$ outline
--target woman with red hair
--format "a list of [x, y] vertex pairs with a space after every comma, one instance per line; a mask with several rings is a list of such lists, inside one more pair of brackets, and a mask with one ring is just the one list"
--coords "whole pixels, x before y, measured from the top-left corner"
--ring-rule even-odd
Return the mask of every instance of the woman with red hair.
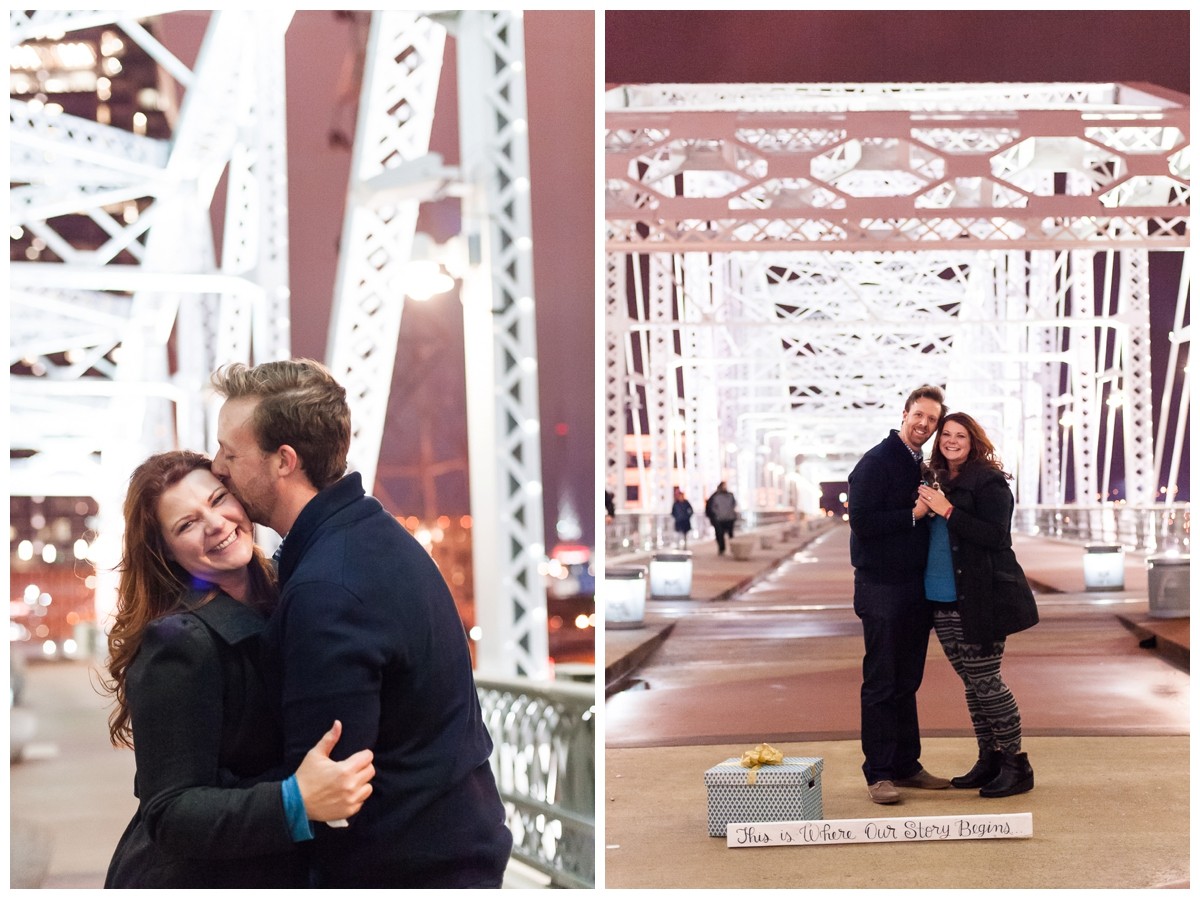
[[926, 595], [933, 605], [934, 627], [947, 658], [964, 683], [967, 703], [979, 749], [978, 761], [969, 772], [950, 781], [955, 788], [979, 788], [981, 796], [992, 798], [1027, 792], [1034, 787], [1034, 775], [1026, 753], [1021, 751], [1021, 720], [1017, 703], [999, 673], [1007, 636], [1037, 624], [1038, 616], [1033, 594], [1012, 549], [1011, 528], [1014, 500], [995, 448], [980, 425], [968, 414], [953, 411], [942, 418], [929, 465], [941, 485], [921, 484], [918, 497], [932, 509], [929, 553], [926, 568]]
[[116, 699], [109, 726], [112, 744], [133, 748], [136, 758], [135, 792], [140, 805], [115, 850], [105, 887], [305, 887], [308, 881], [306, 862], [297, 844], [312, 837], [309, 821], [331, 822], [355, 815], [370, 792], [371, 754], [367, 749], [339, 763], [329, 757], [341, 733], [337, 721], [294, 773], [280, 771], [283, 748], [279, 716], [259, 668], [259, 637], [277, 597], [272, 569], [254, 543], [252, 526], [239, 502], [211, 472], [209, 458], [181, 450], [152, 456], [133, 473], [125, 501], [125, 529], [116, 614], [109, 636], [108, 691]]

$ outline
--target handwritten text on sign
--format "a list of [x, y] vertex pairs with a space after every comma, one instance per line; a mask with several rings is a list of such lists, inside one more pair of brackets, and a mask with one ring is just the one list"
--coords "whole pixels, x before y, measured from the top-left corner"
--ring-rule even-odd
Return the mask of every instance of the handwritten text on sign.
[[727, 827], [727, 846], [733, 848], [776, 846], [824, 845], [943, 840], [1016, 838], [1031, 837], [1033, 832], [1031, 812], [995, 815], [936, 816], [907, 818], [886, 818], [750, 823], [730, 823]]

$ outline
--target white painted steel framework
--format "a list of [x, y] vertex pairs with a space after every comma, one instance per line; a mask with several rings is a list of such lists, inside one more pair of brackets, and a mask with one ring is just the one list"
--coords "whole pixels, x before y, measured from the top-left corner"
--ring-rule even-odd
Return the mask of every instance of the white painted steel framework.
[[[232, 361], [258, 362], [289, 356], [283, 38], [291, 12], [214, 11], [195, 67], [189, 71], [138, 20], [161, 10], [133, 12], [39, 11], [10, 13], [10, 45], [106, 25], [138, 43], [186, 95], [169, 142], [57, 113], [44, 104], [11, 102], [10, 228], [32, 234], [46, 250], [39, 261], [10, 266], [11, 364], [33, 372], [11, 377], [11, 492], [20, 495], [95, 495], [101, 506], [100, 539], [94, 551], [101, 570], [113, 568], [120, 543], [120, 504], [128, 473], [145, 455], [177, 445], [213, 447], [216, 407], [205, 407], [204, 387], [213, 368]], [[548, 676], [545, 589], [538, 567], [544, 555], [523, 33], [519, 12], [422, 13], [375, 12], [360, 107], [327, 362], [349, 392], [355, 429], [350, 463], [374, 484], [404, 299], [403, 268], [410, 259], [419, 204], [453, 191], [463, 196], [465, 244], [471, 249], [463, 278], [468, 368], [469, 428], [480, 668], [495, 676]], [[457, 35], [462, 171], [448, 170], [429, 147], [447, 28]], [[216, 262], [210, 206], [222, 176], [228, 185], [220, 263]], [[100, 621], [112, 603], [111, 582], [97, 593]], [[73, 246], [71, 233], [103, 236]]]
[[520, 13], [464, 11], [458, 17], [460, 108], [459, 126], [464, 180], [469, 188], [464, 198], [464, 230], [470, 247], [479, 247], [479, 265], [468, 267], [464, 289], [464, 323], [467, 330], [467, 382], [473, 521], [473, 562], [477, 601], [485, 628], [478, 655], [480, 669], [536, 678], [549, 677], [545, 586], [537, 568], [545, 555], [543, 522], [539, 402], [532, 258], [532, 230], [523, 25]]
[[[644, 85], [609, 90], [606, 114], [606, 485], [625, 507], [666, 512], [674, 484], [699, 498], [727, 479], [747, 507], [816, 510], [818, 482], [842, 480], [861, 452], [898, 424], [904, 396], [921, 382], [943, 384], [951, 408], [969, 411], [984, 424], [1016, 478], [1019, 503], [1093, 502], [1118, 492], [1132, 505], [1155, 501], [1160, 480], [1174, 484], [1187, 414], [1186, 380], [1178, 393], [1177, 350], [1188, 341], [1188, 267], [1185, 259], [1167, 300], [1177, 302], [1166, 395], [1158, 421], [1180, 421], [1175, 439], [1153, 438], [1149, 361], [1150, 255], [1160, 250], [1186, 255], [1190, 189], [1187, 98], [1152, 86], [1119, 84], [831, 85]], [[1110, 483], [1113, 457], [1123, 459], [1124, 484]], [[1161, 453], [1168, 442], [1174, 449], [1168, 476]]]
[[447, 33], [441, 25], [416, 13], [390, 12], [373, 14], [361, 91], [326, 359], [334, 376], [345, 386], [351, 403], [353, 428], [350, 467], [360, 472], [369, 492], [374, 485], [404, 303], [403, 276], [411, 255], [420, 202], [436, 198], [450, 177], [437, 155], [428, 153]]
[[[97, 497], [101, 511], [100, 538], [93, 552], [102, 574], [116, 562], [121, 532], [120, 507], [128, 472], [148, 454], [178, 445], [199, 446], [212, 442], [201, 393], [211, 369], [226, 362], [283, 357], [289, 352], [283, 47], [291, 10], [214, 12], [193, 70], [187, 67], [152, 36], [139, 20], [162, 10], [117, 11], [10, 11], [10, 46], [107, 25], [150, 55], [175, 86], [160, 93], [165, 103], [177, 88], [186, 94], [169, 141], [61, 113], [46, 103], [10, 101], [10, 228], [14, 234], [32, 235], [42, 254], [37, 261], [10, 263], [10, 364], [28, 372], [10, 377], [10, 492], [16, 495], [84, 495]], [[216, 262], [210, 206], [222, 175], [228, 182], [220, 263]], [[112, 603], [111, 583], [97, 591], [99, 621]]]
[[[450, 193], [462, 196], [465, 246], [463, 289], [475, 598], [479, 626], [478, 667], [493, 676], [548, 676], [545, 588], [538, 567], [545, 553], [541, 496], [541, 473], [522, 19], [518, 13], [472, 11], [436, 14], [387, 11], [374, 13], [364, 77], [328, 354], [332, 371], [348, 387], [355, 426], [352, 463], [372, 485], [380, 448], [404, 299], [404, 272], [410, 260], [419, 205]], [[461, 171], [449, 170], [428, 150], [447, 29], [456, 37]]]

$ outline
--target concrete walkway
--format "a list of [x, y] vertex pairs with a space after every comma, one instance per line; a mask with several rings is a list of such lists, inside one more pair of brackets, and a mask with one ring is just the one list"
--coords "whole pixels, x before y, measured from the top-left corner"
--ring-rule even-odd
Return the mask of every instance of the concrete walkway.
[[[692, 598], [649, 600], [644, 628], [605, 632], [604, 881], [608, 887], [891, 888], [1177, 887], [1189, 883], [1190, 696], [1188, 619], [1150, 618], [1144, 557], [1127, 553], [1124, 590], [1085, 591], [1081, 545], [1019, 537], [1015, 551], [1038, 591], [1041, 624], [1009, 639], [1004, 672], [1019, 701], [1037, 788], [1028, 795], [983, 801], [975, 791], [906, 791], [899, 806], [877, 806], [865, 796], [858, 739], [861, 627], [853, 614], [847, 530], [841, 523], [756, 551], [748, 562], [718, 556], [711, 542], [694, 544]], [[1035, 831], [1031, 839], [728, 850], [723, 839], [707, 836], [704, 770], [764, 741], [792, 756], [822, 757], [824, 819], [1032, 812]], [[933, 638], [920, 702], [925, 767], [946, 777], [967, 770], [976, 754], [959, 683]], [[648, 561], [627, 557], [607, 560], [610, 567]]]

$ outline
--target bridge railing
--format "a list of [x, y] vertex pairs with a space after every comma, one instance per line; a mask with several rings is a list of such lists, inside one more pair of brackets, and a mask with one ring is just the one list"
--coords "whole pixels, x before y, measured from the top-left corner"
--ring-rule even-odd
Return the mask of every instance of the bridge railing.
[[[668, 514], [641, 512], [620, 512], [605, 524], [605, 544], [608, 555], [647, 552], [675, 546], [677, 541], [673, 518]], [[805, 518], [803, 514], [790, 509], [750, 509], [739, 513], [737, 531], [750, 530], [792, 522]], [[711, 535], [712, 529], [704, 515], [702, 506], [693, 516], [692, 534], [704, 537]]]
[[1120, 544], [1128, 549], [1150, 553], [1169, 552], [1190, 553], [1190, 503], [1135, 506], [1113, 504], [1093, 505], [1048, 505], [1018, 506], [1015, 511], [1013, 529], [1020, 533], [1088, 543]]
[[593, 684], [523, 680], [492, 680], [475, 678], [485, 723], [494, 742], [493, 767], [514, 837], [513, 857], [550, 878], [550, 887], [595, 888], [595, 744], [596, 696]]
[[[1182, 553], [1190, 553], [1190, 503], [1135, 506], [1116, 504], [1081, 505], [1023, 505], [1016, 508], [1013, 527], [1017, 532], [1088, 543], [1112, 543], [1148, 553], [1175, 551]], [[608, 554], [647, 552], [674, 545], [676, 538], [672, 519], [667, 513], [619, 512], [605, 527], [605, 543]], [[739, 527], [750, 529], [801, 519], [804, 515], [788, 510], [750, 510], [743, 514]], [[705, 536], [710, 530], [707, 522], [700, 513], [693, 518], [694, 532]]]

